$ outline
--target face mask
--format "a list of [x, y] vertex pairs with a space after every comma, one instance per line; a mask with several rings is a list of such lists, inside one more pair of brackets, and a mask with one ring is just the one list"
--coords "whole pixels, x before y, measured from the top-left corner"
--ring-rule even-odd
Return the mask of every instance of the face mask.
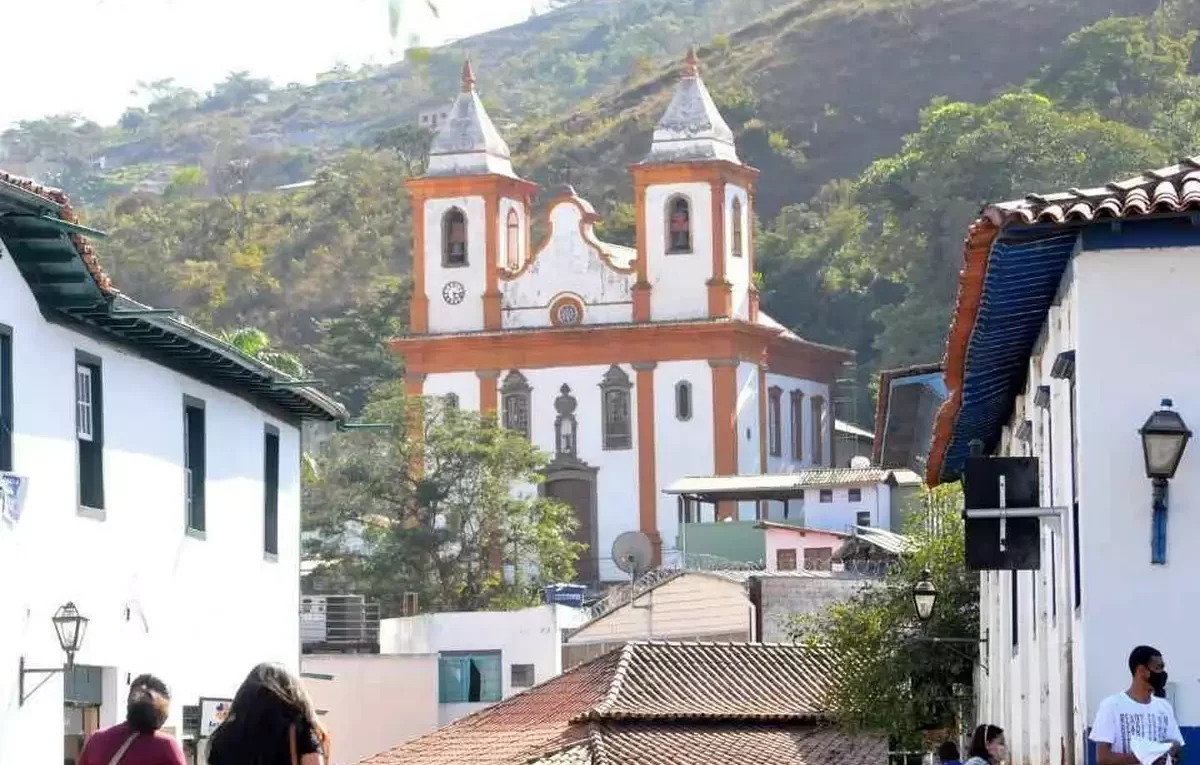
[[1156, 696], [1161, 696], [1165, 695], [1165, 689], [1168, 678], [1168, 673], [1164, 671], [1154, 672], [1149, 673], [1148, 681]]

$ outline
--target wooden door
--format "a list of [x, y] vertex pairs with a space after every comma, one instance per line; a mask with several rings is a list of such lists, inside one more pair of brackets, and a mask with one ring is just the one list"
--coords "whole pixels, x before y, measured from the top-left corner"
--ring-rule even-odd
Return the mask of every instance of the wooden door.
[[593, 583], [599, 581], [599, 551], [595, 550], [594, 533], [593, 484], [589, 481], [576, 478], [566, 478], [547, 481], [545, 488], [546, 495], [570, 506], [579, 524], [571, 536], [571, 540], [586, 545], [585, 549], [580, 552], [576, 565], [576, 575], [578, 583]]

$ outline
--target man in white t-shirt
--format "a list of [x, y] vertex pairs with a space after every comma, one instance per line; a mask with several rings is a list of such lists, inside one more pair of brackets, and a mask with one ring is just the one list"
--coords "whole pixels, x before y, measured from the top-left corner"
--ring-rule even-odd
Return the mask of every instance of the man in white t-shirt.
[[1170, 758], [1179, 761], [1183, 739], [1172, 707], [1165, 697], [1167, 677], [1162, 656], [1158, 650], [1149, 646], [1139, 646], [1131, 652], [1128, 662], [1133, 681], [1127, 690], [1104, 699], [1100, 705], [1089, 737], [1097, 746], [1097, 765], [1138, 765], [1138, 758], [1132, 754], [1131, 739], [1143, 738], [1156, 743], [1171, 743]]

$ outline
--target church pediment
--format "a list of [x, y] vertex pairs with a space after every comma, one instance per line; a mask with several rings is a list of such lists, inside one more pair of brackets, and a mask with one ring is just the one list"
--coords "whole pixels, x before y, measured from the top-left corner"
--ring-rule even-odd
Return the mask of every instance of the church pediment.
[[599, 218], [589, 203], [567, 190], [552, 200], [546, 209], [546, 237], [518, 272], [502, 276], [505, 325], [516, 327], [549, 326], [562, 323], [551, 311], [567, 295], [581, 310], [571, 314], [574, 323], [626, 323], [631, 319], [632, 287], [636, 279], [636, 249], [599, 241], [593, 229]]

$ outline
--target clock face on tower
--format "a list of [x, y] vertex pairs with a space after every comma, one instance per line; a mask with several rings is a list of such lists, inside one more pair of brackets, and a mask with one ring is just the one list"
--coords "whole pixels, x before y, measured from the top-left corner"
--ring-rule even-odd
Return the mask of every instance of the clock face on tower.
[[464, 285], [457, 281], [452, 281], [445, 284], [442, 291], [442, 295], [445, 302], [450, 305], [456, 305], [461, 303], [465, 297], [466, 291]]

